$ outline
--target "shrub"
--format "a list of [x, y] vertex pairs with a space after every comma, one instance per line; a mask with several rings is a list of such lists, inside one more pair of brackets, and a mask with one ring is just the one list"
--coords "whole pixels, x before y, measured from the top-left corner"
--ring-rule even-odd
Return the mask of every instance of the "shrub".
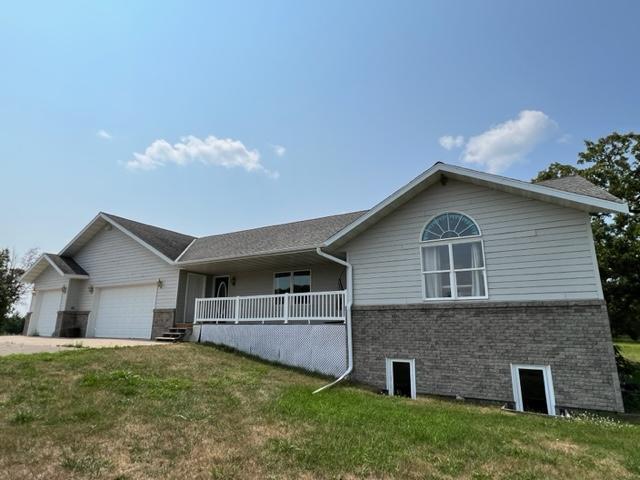
[[21, 334], [23, 330], [25, 319], [19, 315], [15, 314], [14, 315], [0, 319], [0, 334], [8, 334], [10, 335]]

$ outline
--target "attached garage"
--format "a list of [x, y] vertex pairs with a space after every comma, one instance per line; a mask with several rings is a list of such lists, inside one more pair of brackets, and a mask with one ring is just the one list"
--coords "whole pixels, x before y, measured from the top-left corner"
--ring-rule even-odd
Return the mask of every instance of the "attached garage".
[[94, 337], [119, 338], [136, 338], [147, 339], [151, 338], [153, 319], [153, 313], [155, 302], [157, 286], [153, 285], [120, 286], [99, 289], [94, 323], [95, 327]]
[[29, 329], [31, 334], [37, 334], [41, 336], [52, 336], [54, 332], [56, 324], [58, 312], [60, 309], [62, 291], [59, 289], [38, 292], [37, 297], [37, 308], [35, 312], [35, 318], [32, 318], [31, 325]]

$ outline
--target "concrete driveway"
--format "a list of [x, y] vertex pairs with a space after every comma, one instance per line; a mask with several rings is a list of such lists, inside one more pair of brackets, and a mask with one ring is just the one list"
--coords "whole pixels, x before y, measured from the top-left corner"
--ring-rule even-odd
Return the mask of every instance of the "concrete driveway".
[[39, 337], [15, 335], [8, 336], [0, 336], [0, 356], [4, 356], [14, 354], [26, 354], [44, 352], [53, 352], [72, 349], [79, 345], [90, 348], [104, 348], [120, 346], [161, 346], [167, 344], [146, 340], [111, 339], [99, 338], [67, 338]]

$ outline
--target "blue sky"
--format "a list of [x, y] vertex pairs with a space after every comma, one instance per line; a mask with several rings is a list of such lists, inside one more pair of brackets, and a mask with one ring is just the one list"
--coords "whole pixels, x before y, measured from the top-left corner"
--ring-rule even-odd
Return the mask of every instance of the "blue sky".
[[0, 132], [2, 169], [0, 243], [21, 253], [33, 245], [56, 253], [100, 210], [196, 235], [203, 235], [368, 208], [439, 160], [528, 180], [552, 161], [574, 162], [584, 139], [595, 139], [612, 131], [640, 130], [638, 2], [523, 2], [519, 1], [447, 2], [294, 2], [119, 2], [11, 2], [0, 11]]

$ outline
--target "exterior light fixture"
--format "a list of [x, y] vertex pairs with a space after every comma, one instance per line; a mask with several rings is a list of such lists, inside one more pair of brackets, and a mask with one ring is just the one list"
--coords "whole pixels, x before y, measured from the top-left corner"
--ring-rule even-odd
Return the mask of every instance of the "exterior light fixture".
[[61, 289], [61, 290], [64, 295], [67, 291], [67, 287], [66, 286], [62, 286]]
[[89, 285], [88, 288], [89, 293], [92, 294], [94, 293], [94, 289], [93, 285]]
[[157, 287], [159, 288], [163, 288], [163, 281], [160, 279], [158, 279], [157, 282]]

